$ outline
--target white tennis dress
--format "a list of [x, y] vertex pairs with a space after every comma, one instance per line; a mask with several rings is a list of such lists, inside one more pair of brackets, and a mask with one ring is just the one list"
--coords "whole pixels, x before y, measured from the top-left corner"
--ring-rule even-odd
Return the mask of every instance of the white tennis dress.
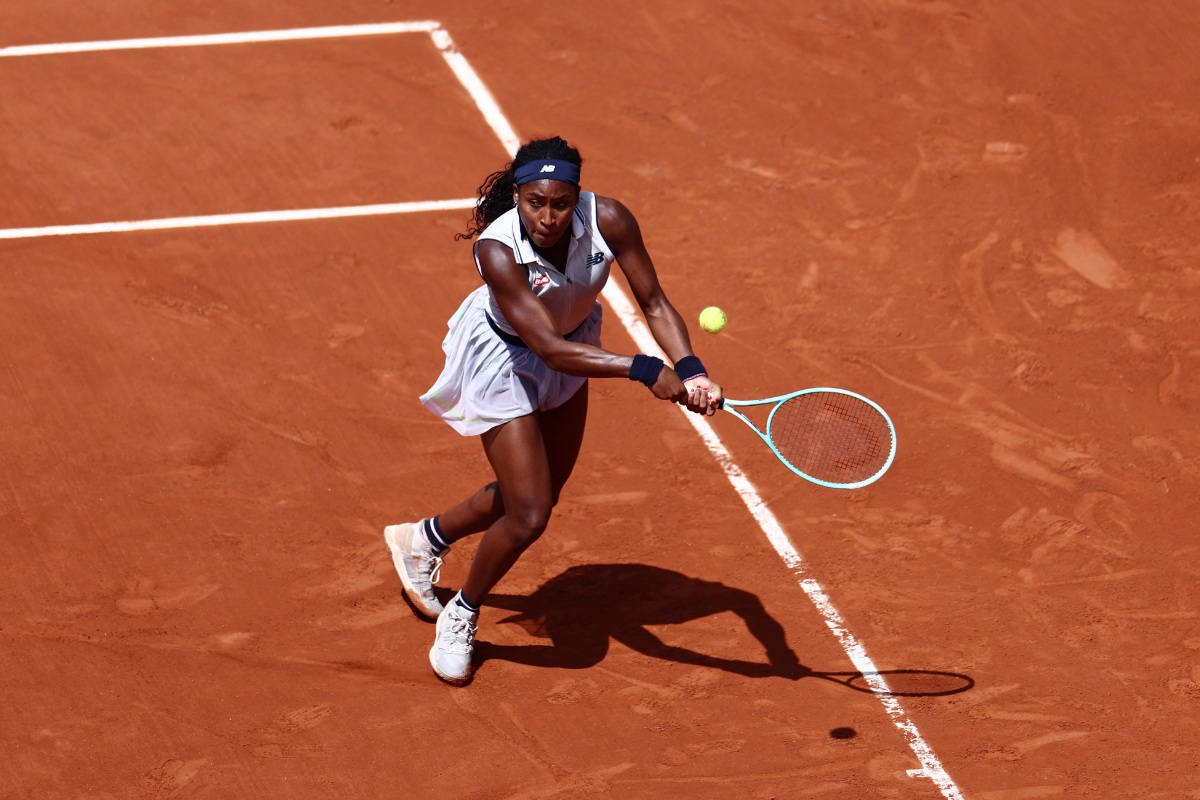
[[[423, 405], [462, 435], [476, 435], [516, 418], [564, 404], [587, 379], [554, 371], [526, 346], [504, 341], [489, 321], [514, 340], [518, 337], [500, 310], [487, 284], [470, 293], [449, 321], [449, 331], [443, 342], [447, 364], [431, 389], [420, 398]], [[515, 207], [494, 221], [480, 236], [480, 240], [497, 240], [512, 250], [518, 263], [527, 267], [530, 287], [553, 316], [562, 332], [572, 341], [600, 347], [602, 310], [597, 298], [606, 283], [614, 256], [598, 229], [595, 194], [581, 190], [572, 222], [565, 272], [557, 269], [535, 251], [524, 231]]]

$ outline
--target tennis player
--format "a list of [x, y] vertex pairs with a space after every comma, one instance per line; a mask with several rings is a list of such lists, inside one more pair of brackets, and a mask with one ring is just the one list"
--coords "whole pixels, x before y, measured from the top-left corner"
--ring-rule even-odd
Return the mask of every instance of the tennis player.
[[[619, 201], [580, 190], [581, 156], [559, 136], [525, 143], [507, 168], [488, 177], [480, 188], [472, 227], [462, 238], [480, 237], [474, 246], [475, 264], [485, 284], [470, 294], [449, 321], [444, 371], [420, 401], [461, 435], [479, 436], [496, 478], [468, 499], [437, 516], [385, 528], [385, 537], [408, 598], [419, 615], [438, 621], [429, 661], [440, 679], [459, 686], [471, 679], [473, 646], [481, 603], [524, 551], [541, 536], [577, 459], [585, 427], [589, 378], [626, 378], [643, 383], [656, 398], [686, 405], [691, 412], [711, 415], [724, 394], [693, 353], [685, 324], [663, 293], [634, 216]], [[623, 355], [601, 349], [601, 305], [597, 301], [614, 260], [619, 264], [657, 342], [673, 362], [673, 369], [649, 354]], [[485, 532], [461, 589], [444, 608], [433, 591], [444, 558], [456, 540]]]

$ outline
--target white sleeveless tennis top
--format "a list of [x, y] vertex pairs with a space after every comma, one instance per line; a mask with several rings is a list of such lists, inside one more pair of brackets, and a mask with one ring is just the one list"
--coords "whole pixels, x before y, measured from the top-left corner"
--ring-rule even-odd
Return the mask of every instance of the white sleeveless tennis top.
[[[571, 238], [564, 272], [560, 271], [535, 251], [522, 226], [518, 210], [514, 208], [496, 219], [480, 236], [480, 240], [497, 240], [511, 249], [518, 263], [527, 267], [529, 285], [554, 318], [564, 336], [575, 330], [587, 319], [608, 279], [611, 265], [615, 258], [598, 228], [595, 193], [581, 190], [569, 234]], [[488, 313], [504, 333], [517, 334], [504, 317], [489, 288], [488, 293]], [[476, 257], [477, 270], [482, 271]]]

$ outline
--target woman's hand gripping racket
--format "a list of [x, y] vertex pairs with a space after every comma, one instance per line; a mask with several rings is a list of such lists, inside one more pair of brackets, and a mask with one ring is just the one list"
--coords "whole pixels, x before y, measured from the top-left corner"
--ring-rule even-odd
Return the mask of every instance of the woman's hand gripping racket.
[[[782, 462], [795, 473], [814, 483], [831, 488], [852, 489], [868, 485], [879, 479], [891, 465], [896, 451], [896, 438], [893, 424], [883, 409], [871, 400], [849, 391], [830, 388], [815, 388], [771, 398], [751, 401], [724, 400], [717, 406], [745, 422], [762, 438]], [[768, 416], [765, 433], [735, 408], [774, 404]]]

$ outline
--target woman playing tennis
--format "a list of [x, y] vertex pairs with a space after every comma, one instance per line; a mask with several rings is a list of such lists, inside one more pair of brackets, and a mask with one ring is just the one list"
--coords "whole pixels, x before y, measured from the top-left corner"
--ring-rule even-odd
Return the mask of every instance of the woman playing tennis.
[[[469, 238], [479, 235], [473, 254], [484, 285], [470, 294], [450, 320], [443, 346], [447, 364], [434, 385], [421, 399], [423, 404], [462, 435], [478, 435], [497, 479], [439, 516], [385, 528], [385, 537], [408, 598], [418, 613], [437, 622], [430, 662], [440, 679], [459, 686], [471, 678], [474, 639], [481, 603], [519, 557], [542, 534], [578, 456], [586, 422], [589, 378], [626, 378], [644, 383], [656, 398], [682, 404], [695, 413], [712, 415], [723, 394], [693, 353], [685, 324], [663, 292], [634, 217], [622, 203], [580, 189], [581, 156], [560, 137], [526, 142], [506, 169], [489, 176], [481, 187]], [[675, 367], [647, 355], [621, 355], [600, 348], [602, 307], [597, 300], [615, 260], [622, 269], [655, 338]], [[460, 592], [443, 608], [433, 591], [443, 559], [456, 540], [485, 532]]]

